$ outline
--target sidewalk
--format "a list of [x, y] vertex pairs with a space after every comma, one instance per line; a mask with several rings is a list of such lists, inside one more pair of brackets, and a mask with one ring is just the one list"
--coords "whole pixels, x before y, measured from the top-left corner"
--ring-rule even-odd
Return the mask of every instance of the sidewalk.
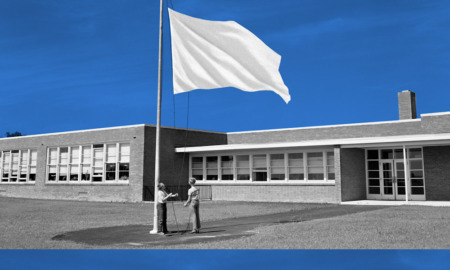
[[178, 228], [173, 224], [169, 225], [169, 229], [173, 233], [166, 236], [148, 234], [152, 227], [148, 224], [96, 228], [69, 232], [53, 237], [52, 240], [60, 240], [71, 241], [109, 248], [153, 247], [158, 246], [167, 247], [173, 245], [225, 240], [253, 235], [257, 233], [256, 229], [259, 227], [294, 222], [303, 222], [316, 219], [327, 218], [361, 212], [381, 209], [388, 206], [370, 205], [327, 205], [320, 208], [295, 211], [266, 215], [227, 219], [203, 222], [202, 227], [199, 234], [189, 234], [189, 229], [186, 223], [178, 224]]
[[357, 200], [359, 201], [354, 201], [342, 202], [341, 205], [359, 205], [386, 206], [390, 206], [411, 205], [430, 206], [439, 207], [450, 207], [450, 201], [407, 201], [409, 202], [403, 201], [399, 201], [377, 200]]

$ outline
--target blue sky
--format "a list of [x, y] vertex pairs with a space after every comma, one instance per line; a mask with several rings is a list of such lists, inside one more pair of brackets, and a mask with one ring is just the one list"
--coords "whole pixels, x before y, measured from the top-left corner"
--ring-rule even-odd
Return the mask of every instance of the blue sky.
[[[408, 89], [417, 93], [418, 114], [450, 111], [448, 86], [450, 82], [450, 34], [450, 1], [363, 0], [359, 1], [341, 0], [245, 0], [168, 0], [165, 5], [187, 15], [210, 20], [234, 20], [251, 31], [282, 56], [280, 71], [285, 83], [289, 87], [292, 100], [287, 106], [280, 97], [269, 91], [250, 93], [230, 88], [214, 90], [198, 90], [185, 94], [172, 95], [169, 19], [166, 11], [164, 17], [163, 98], [162, 125], [228, 132], [237, 131], [398, 120], [397, 92]], [[2, 116], [0, 120], [0, 137], [7, 132], [18, 131], [27, 134], [35, 134], [156, 122], [157, 73], [159, 1], [137, 0], [77, 0], [1, 0], [0, 5], [0, 94], [2, 98]]]
[[376, 270], [380, 269], [387, 270], [420, 270], [424, 269], [445, 270], [450, 268], [449, 251], [441, 250], [426, 251], [410, 250], [338, 250], [334, 251], [328, 250], [230, 250], [137, 250], [119, 251], [93, 250], [89, 251], [75, 250], [39, 250], [17, 251], [11, 250], [0, 252], [0, 259], [2, 259], [2, 269], [87, 269], [103, 270], [128, 269], [138, 270], [145, 269], [190, 269], [194, 270], [209, 269], [219, 270], [224, 269], [257, 269], [262, 270], [283, 269], [290, 270], [309, 269], [320, 270], [324, 269], [345, 270], [359, 269]]

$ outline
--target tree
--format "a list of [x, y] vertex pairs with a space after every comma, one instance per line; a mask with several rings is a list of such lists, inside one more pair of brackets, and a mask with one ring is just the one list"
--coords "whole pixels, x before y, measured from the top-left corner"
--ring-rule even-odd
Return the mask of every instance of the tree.
[[23, 136], [25, 135], [20, 132], [16, 131], [17, 132], [9, 133], [11, 132], [6, 132], [6, 137], [14, 137]]

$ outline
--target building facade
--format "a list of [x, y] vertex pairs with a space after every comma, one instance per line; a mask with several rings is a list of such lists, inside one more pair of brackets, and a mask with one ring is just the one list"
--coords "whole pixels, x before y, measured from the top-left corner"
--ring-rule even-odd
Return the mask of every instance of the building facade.
[[[354, 200], [450, 200], [450, 113], [422, 114], [420, 120], [416, 116], [415, 94], [408, 90], [399, 93], [399, 121], [394, 121], [328, 126], [226, 133], [172, 128], [161, 128], [161, 180], [174, 192], [185, 193], [187, 179], [191, 176], [197, 178], [202, 198], [217, 200], [306, 202], [335, 203]], [[155, 127], [150, 125], [130, 126], [19, 137], [0, 139], [0, 196], [33, 198], [136, 202], [153, 199], [155, 144]]]

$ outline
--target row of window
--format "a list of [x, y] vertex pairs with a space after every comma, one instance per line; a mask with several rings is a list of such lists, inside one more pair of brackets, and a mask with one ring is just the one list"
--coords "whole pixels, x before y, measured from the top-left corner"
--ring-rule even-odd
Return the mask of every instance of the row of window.
[[[75, 183], [80, 182], [84, 183], [95, 182], [128, 182], [130, 171], [130, 143], [109, 143], [107, 144], [101, 144], [85, 145], [62, 147], [53, 147], [47, 149], [47, 158], [46, 167], [47, 171], [46, 178], [47, 182]], [[0, 151], [0, 168], [1, 182], [27, 182], [34, 183], [36, 179], [37, 149], [26, 149], [24, 150], [18, 150]]]
[[129, 143], [112, 143], [110, 144], [97, 144], [84, 146], [57, 147], [48, 149], [47, 172], [47, 182], [107, 182], [128, 181], [129, 177], [130, 147]]
[[35, 182], [36, 176], [37, 150], [31, 149], [24, 150], [20, 150], [0, 151], [0, 168], [1, 182]]
[[284, 153], [244, 154], [211, 156], [205, 155], [191, 157], [190, 174], [198, 180], [213, 181], [275, 181], [335, 181], [334, 152], [322, 151], [324, 152], [294, 152]]

